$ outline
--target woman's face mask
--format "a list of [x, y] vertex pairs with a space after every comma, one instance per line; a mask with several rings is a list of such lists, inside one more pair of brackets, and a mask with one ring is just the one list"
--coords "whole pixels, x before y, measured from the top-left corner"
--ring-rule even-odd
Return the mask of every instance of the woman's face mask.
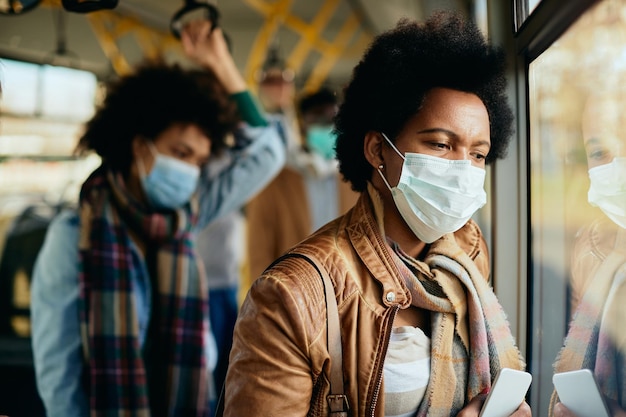
[[598, 207], [615, 223], [626, 230], [626, 157], [616, 157], [610, 163], [589, 169], [590, 187], [588, 194], [588, 200], [591, 205]]
[[486, 203], [486, 195], [484, 188], [485, 170], [474, 166], [469, 160], [450, 160], [424, 154], [410, 153], [402, 154], [383, 132], [383, 137], [404, 161], [399, 182], [395, 188], [390, 186], [379, 168], [378, 172], [391, 192], [395, 204], [404, 220], [418, 238], [425, 243], [431, 243], [440, 238], [445, 234], [455, 232], [465, 225], [472, 215]]
[[153, 207], [157, 209], [176, 209], [181, 207], [190, 200], [198, 185], [200, 173], [200, 167], [182, 161], [173, 157], [161, 154], [157, 150], [151, 141], [147, 141], [148, 146], [155, 158], [155, 161], [150, 172], [146, 176], [145, 171], [141, 158], [137, 158], [138, 161], [142, 187], [149, 203]]

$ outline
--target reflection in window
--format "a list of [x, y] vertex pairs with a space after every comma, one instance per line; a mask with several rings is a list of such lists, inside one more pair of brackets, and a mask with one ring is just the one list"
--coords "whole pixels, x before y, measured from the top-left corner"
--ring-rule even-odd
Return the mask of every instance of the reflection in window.
[[532, 347], [533, 395], [538, 415], [547, 415], [553, 388], [551, 381], [555, 362], [557, 371], [587, 368], [593, 370], [597, 381], [605, 395], [622, 401], [621, 407], [626, 409], [626, 369], [623, 362], [626, 343], [622, 329], [626, 318], [626, 283], [626, 229], [626, 0], [605, 0], [589, 10], [553, 45], [530, 66], [530, 152], [532, 268], [532, 299], [533, 343]]

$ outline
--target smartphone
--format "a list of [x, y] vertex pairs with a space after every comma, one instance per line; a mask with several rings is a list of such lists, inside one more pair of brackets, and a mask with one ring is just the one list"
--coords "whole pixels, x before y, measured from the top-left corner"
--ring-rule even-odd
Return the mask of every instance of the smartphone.
[[560, 400], [566, 407], [575, 413], [579, 417], [610, 417], [605, 401], [598, 387], [592, 372], [588, 369], [583, 369], [572, 371], [554, 374], [552, 379]]
[[480, 412], [479, 417], [508, 417], [519, 408], [524, 399], [532, 381], [532, 377], [530, 373], [508, 368], [502, 368], [498, 373], [489, 393]]

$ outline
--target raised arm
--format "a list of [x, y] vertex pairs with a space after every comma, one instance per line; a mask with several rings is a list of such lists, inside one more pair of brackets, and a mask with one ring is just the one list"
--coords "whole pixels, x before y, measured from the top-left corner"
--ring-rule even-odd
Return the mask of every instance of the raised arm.
[[286, 158], [285, 142], [282, 136], [282, 121], [278, 119], [268, 120], [248, 91], [244, 80], [236, 66], [227, 46], [220, 28], [211, 29], [211, 23], [207, 21], [197, 21], [187, 26], [182, 34], [183, 47], [187, 55], [201, 66], [214, 72], [234, 100], [245, 123], [235, 134], [236, 145], [231, 151], [231, 164], [220, 172], [218, 176], [210, 177], [207, 171], [201, 180], [199, 193], [200, 199], [200, 217], [198, 227], [203, 228], [208, 223], [221, 215], [241, 207], [272, 180], [284, 165]]

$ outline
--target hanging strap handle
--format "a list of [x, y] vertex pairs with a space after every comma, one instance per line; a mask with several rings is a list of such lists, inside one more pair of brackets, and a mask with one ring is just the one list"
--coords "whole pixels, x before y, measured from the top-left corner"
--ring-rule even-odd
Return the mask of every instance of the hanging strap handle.
[[327, 347], [331, 358], [330, 381], [330, 393], [327, 397], [331, 417], [347, 417], [348, 413], [349, 405], [347, 397], [344, 393], [343, 366], [343, 360], [339, 316], [335, 292], [331, 281], [326, 269], [318, 260], [296, 252], [291, 252], [280, 258], [295, 257], [300, 258], [305, 260], [315, 268], [322, 279], [324, 287], [327, 317]]

